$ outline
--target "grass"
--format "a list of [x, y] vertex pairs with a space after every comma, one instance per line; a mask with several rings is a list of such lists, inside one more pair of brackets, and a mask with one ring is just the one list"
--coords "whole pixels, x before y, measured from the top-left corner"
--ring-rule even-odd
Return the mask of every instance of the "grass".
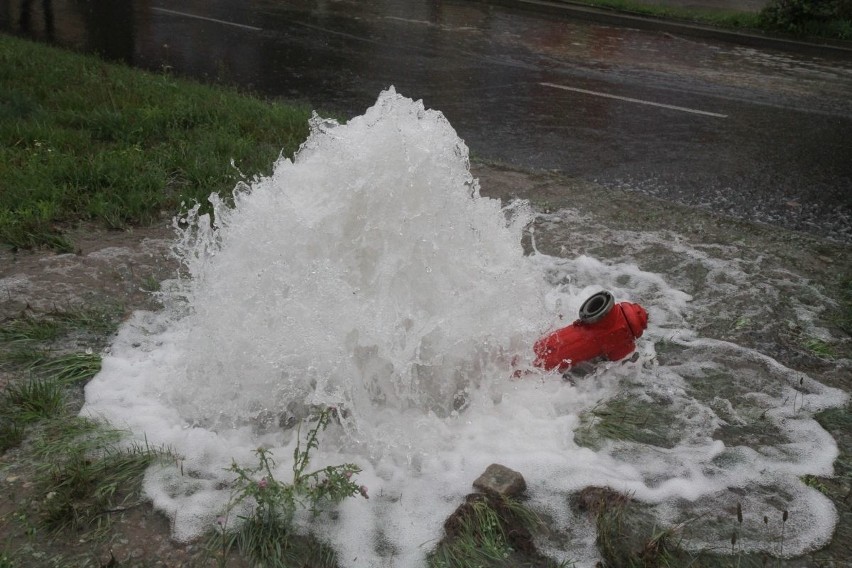
[[124, 433], [76, 415], [82, 398], [82, 386], [100, 370], [100, 356], [89, 350], [83, 352], [67, 351], [68, 339], [81, 333], [101, 334], [101, 341], [116, 327], [118, 313], [112, 308], [95, 309], [60, 311], [40, 315], [28, 314], [0, 325], [0, 364], [11, 377], [0, 395], [0, 451], [5, 453], [18, 446], [15, 462], [25, 469], [32, 493], [25, 506], [12, 517], [28, 536], [45, 530], [51, 533], [65, 532], [89, 534], [101, 532], [109, 526], [112, 516], [140, 503], [142, 476], [146, 468], [157, 459], [171, 459], [170, 451], [145, 445], [123, 443]]
[[82, 332], [100, 336], [109, 335], [116, 330], [122, 310], [120, 306], [104, 306], [85, 308], [75, 308], [64, 310], [59, 309], [36, 316], [31, 314], [25, 314], [21, 317], [4, 322], [0, 322], [0, 345], [8, 346], [12, 345], [16, 346], [29, 345], [36, 342], [48, 342], [56, 339], [71, 332]]
[[141, 480], [146, 469], [156, 460], [173, 457], [168, 450], [150, 447], [146, 444], [121, 445], [122, 432], [105, 428], [102, 424], [82, 418], [63, 418], [61, 422], [49, 424], [35, 441], [37, 455], [42, 460], [35, 476], [37, 492], [44, 497], [37, 509], [40, 524], [51, 531], [69, 530], [74, 531], [101, 530], [109, 525], [111, 515], [141, 504]]
[[642, 525], [637, 519], [632, 518], [633, 511], [629, 499], [614, 504], [603, 500], [598, 504], [599, 508], [595, 516], [596, 535], [596, 543], [606, 566], [619, 567], [670, 566], [676, 565], [671, 550], [676, 547], [674, 531], [660, 531], [653, 528], [648, 538], [637, 538], [635, 527]]
[[607, 440], [621, 440], [670, 448], [674, 442], [661, 432], [677, 433], [672, 431], [671, 426], [675, 418], [671, 412], [661, 405], [641, 400], [627, 393], [622, 394], [602, 402], [581, 415], [581, 425], [575, 432], [575, 440], [577, 444], [599, 450]]
[[777, 33], [802, 37], [843, 40], [852, 40], [852, 21], [840, 18], [826, 21], [808, 21], [794, 28], [780, 29], [768, 14], [724, 9], [704, 9], [688, 7], [666, 6], [646, 3], [635, 0], [577, 0], [582, 4], [646, 16], [678, 20], [739, 31], [755, 31]]
[[840, 285], [840, 304], [837, 310], [833, 311], [831, 317], [831, 321], [844, 332], [848, 335], [852, 336], [852, 278], [845, 278]]
[[111, 515], [139, 503], [142, 474], [154, 460], [171, 457], [170, 452], [143, 444], [122, 445], [123, 432], [107, 428], [102, 424], [72, 415], [64, 392], [66, 382], [53, 378], [11, 384], [5, 390], [0, 401], [4, 414], [1, 431], [4, 452], [28, 439], [28, 457], [35, 465], [32, 477], [37, 497], [35, 506], [29, 511], [35, 524], [50, 531], [88, 531], [107, 527]]
[[101, 359], [99, 355], [89, 352], [75, 352], [53, 357], [43, 357], [30, 362], [28, 366], [31, 372], [45, 376], [51, 376], [54, 381], [62, 385], [73, 384], [84, 384], [98, 373], [101, 367]]
[[74, 385], [82, 386], [100, 371], [101, 357], [90, 347], [82, 351], [75, 350], [80, 340], [98, 349], [117, 327], [120, 313], [118, 308], [111, 306], [94, 309], [75, 309], [38, 315], [28, 314], [0, 324], [0, 369], [13, 374], [16, 378], [7, 386], [0, 399], [5, 419], [0, 420], [0, 432], [6, 432], [9, 436], [2, 435], [4, 449], [13, 440], [17, 439], [21, 424], [48, 418], [62, 411], [68, 397], [67, 388]]
[[61, 384], [57, 381], [46, 379], [35, 379], [26, 381], [16, 381], [7, 386], [0, 401], [0, 407], [3, 411], [4, 415], [13, 425], [18, 427], [55, 416], [62, 413], [65, 402]]
[[227, 566], [227, 559], [231, 557], [232, 551], [239, 551], [242, 556], [250, 560], [253, 566], [309, 566], [315, 568], [334, 568], [338, 566], [335, 553], [331, 548], [319, 541], [308, 536], [294, 534], [288, 523], [280, 518], [262, 519], [256, 516], [251, 516], [234, 532], [227, 532], [223, 529], [212, 535], [206, 545], [211, 554], [217, 558], [220, 566]]
[[816, 338], [810, 338], [804, 342], [803, 347], [816, 356], [827, 359], [833, 359], [836, 355], [835, 350], [832, 345]]
[[757, 29], [761, 27], [757, 13], [721, 9], [715, 10], [705, 10], [693, 8], [684, 8], [656, 5], [630, 0], [580, 0], [584, 4], [642, 15], [682, 20], [702, 24], [734, 29]]
[[200, 85], [165, 75], [156, 75], [0, 34], [0, 215], [0, 241], [18, 249], [45, 246], [67, 252], [74, 249], [62, 229], [83, 221], [93, 221], [112, 229], [154, 222], [162, 216], [176, 214], [182, 202], [205, 201], [210, 192], [229, 193], [243, 174], [250, 176], [266, 172], [281, 153], [292, 154], [307, 135], [308, 108], [263, 101], [225, 88]]
[[23, 442], [25, 435], [25, 426], [18, 421], [7, 418], [0, 419], [0, 455], [10, 449], [18, 446]]
[[537, 551], [533, 539], [533, 533], [542, 528], [542, 522], [536, 514], [517, 500], [493, 494], [472, 493], [444, 524], [445, 536], [426, 560], [429, 568], [518, 567], [568, 567], [570, 563], [559, 564], [543, 556]]
[[829, 432], [852, 432], [852, 406], [847, 404], [847, 406], [827, 409], [820, 412], [814, 415], [814, 419], [824, 428]]
[[729, 541], [713, 550], [703, 551], [686, 550], [681, 545], [681, 536], [688, 523], [664, 528], [649, 523], [650, 515], [643, 510], [643, 506], [630, 498], [608, 489], [590, 488], [584, 501], [586, 512], [592, 515], [597, 532], [596, 543], [603, 560], [602, 566], [609, 568], [760, 568], [779, 565], [780, 560], [761, 553], [744, 554], [738, 540], [743, 512], [739, 506], [731, 520], [733, 529]]
[[59, 322], [52, 318], [33, 318], [27, 316], [9, 321], [0, 326], [0, 341], [7, 343], [25, 341], [48, 341], [56, 338], [60, 332], [60, 327]]
[[161, 284], [159, 280], [152, 275], [150, 275], [143, 279], [140, 287], [144, 291], [151, 293], [157, 292], [161, 290]]

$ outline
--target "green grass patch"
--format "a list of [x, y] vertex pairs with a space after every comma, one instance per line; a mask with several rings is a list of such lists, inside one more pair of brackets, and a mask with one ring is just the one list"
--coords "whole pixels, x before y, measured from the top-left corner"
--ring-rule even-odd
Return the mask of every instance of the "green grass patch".
[[81, 389], [82, 385], [95, 375], [100, 368], [100, 356], [86, 353], [79, 354], [75, 353], [54, 358], [41, 358], [36, 365], [30, 367], [29, 379], [24, 372], [9, 382], [0, 395], [0, 450], [5, 451], [20, 444], [25, 438], [28, 431], [39, 427], [39, 424], [68, 417], [70, 420], [72, 391]]
[[673, 411], [657, 403], [640, 399], [627, 393], [622, 394], [602, 402], [582, 414], [580, 426], [575, 430], [575, 440], [577, 444], [599, 450], [609, 440], [620, 440], [671, 448], [677, 442], [670, 437], [677, 434], [670, 426], [677, 421]]
[[12, 420], [8, 418], [0, 418], [0, 455], [10, 449], [18, 446], [23, 442], [25, 435], [25, 428], [19, 422]]
[[769, 0], [760, 14], [760, 23], [767, 29], [799, 36], [816, 36], [837, 39], [852, 39], [852, 0]]
[[207, 543], [208, 551], [222, 560], [230, 557], [233, 551], [239, 551], [241, 556], [250, 560], [253, 566], [308, 566], [316, 568], [336, 568], [338, 564], [334, 550], [316, 539], [309, 536], [295, 534], [290, 525], [283, 518], [273, 518], [263, 519], [256, 516], [250, 516], [235, 533], [220, 531], [210, 538]]
[[46, 349], [28, 342], [24, 342], [23, 344], [13, 343], [5, 345], [0, 345], [0, 369], [23, 370], [35, 365], [49, 357], [49, 351]]
[[[36, 499], [22, 518], [50, 531], [72, 530], [79, 531], [101, 530], [109, 525], [111, 515], [140, 504], [141, 482], [145, 469], [157, 459], [172, 459], [169, 451], [144, 444], [121, 444], [125, 433], [106, 427], [102, 424], [73, 415], [67, 402], [68, 380], [61, 376], [62, 369], [47, 378], [13, 381], [5, 388], [0, 401], [0, 450], [5, 451], [28, 440], [24, 459], [33, 464]], [[76, 374], [71, 382], [79, 380]]]
[[166, 75], [156, 75], [0, 34], [0, 181], [0, 241], [19, 248], [46, 246], [65, 251], [73, 248], [62, 233], [63, 227], [86, 219], [114, 229], [153, 222], [163, 213], [176, 214], [182, 202], [205, 201], [210, 192], [229, 193], [243, 174], [250, 176], [268, 173], [279, 154], [291, 155], [308, 134], [309, 108], [261, 100], [226, 88], [201, 85]]
[[720, 9], [716, 10], [657, 5], [631, 0], [583, 0], [581, 3], [597, 7], [647, 16], [681, 20], [696, 23], [734, 29], [757, 29], [761, 27], [758, 13]]
[[9, 321], [0, 326], [0, 342], [43, 341], [49, 341], [58, 337], [60, 333], [60, 327], [59, 322], [51, 318], [35, 318], [27, 316]]
[[840, 291], [839, 306], [837, 310], [833, 311], [830, 316], [830, 320], [848, 335], [852, 336], [852, 278], [846, 278], [840, 286]]
[[[739, 31], [752, 31], [771, 32], [792, 36], [842, 40], [852, 40], [852, 16], [847, 9], [832, 13], [829, 8], [819, 13], [808, 5], [813, 4], [831, 5], [831, 0], [773, 0], [760, 12], [752, 12], [721, 9], [706, 9], [652, 4], [635, 0], [580, 0], [582, 4], [645, 16], [677, 20]], [[844, 2], [849, 6], [848, 0], [835, 0], [836, 5]]]
[[52, 531], [69, 530], [99, 530], [108, 526], [112, 515], [141, 504], [141, 482], [144, 472], [155, 460], [173, 458], [168, 450], [142, 444], [120, 445], [121, 432], [109, 429], [98, 423], [79, 417], [64, 417], [59, 421], [46, 425], [34, 443], [40, 464], [36, 476], [36, 488], [41, 499], [37, 508], [38, 519], [41, 525]]
[[58, 388], [72, 384], [83, 384], [99, 373], [101, 366], [101, 357], [97, 354], [88, 351], [67, 353], [53, 356], [49, 351], [25, 347], [17, 349], [5, 350], [0, 350], [0, 368], [12, 368], [22, 371], [26, 371], [29, 375], [38, 379], [48, 378], [50, 382], [55, 382]]
[[827, 359], [833, 359], [836, 355], [835, 351], [831, 344], [815, 338], [812, 338], [805, 341], [803, 346], [810, 352], [816, 356]]
[[466, 500], [444, 523], [445, 536], [427, 558], [427, 565], [432, 568], [517, 567], [535, 566], [544, 568], [569, 567], [572, 563], [557, 563], [545, 557], [538, 552], [533, 541], [533, 533], [542, 528], [542, 521], [536, 514], [517, 500], [492, 494], [473, 493], [467, 496]]
[[140, 287], [143, 290], [150, 293], [154, 293], [161, 290], [161, 284], [159, 280], [152, 275], [150, 275], [143, 279]]
[[101, 369], [101, 356], [90, 352], [79, 352], [66, 354], [55, 357], [38, 360], [30, 365], [30, 370], [35, 373], [52, 377], [61, 384], [83, 384], [95, 376]]
[[65, 402], [61, 384], [56, 381], [48, 379], [35, 379], [31, 380], [11, 382], [4, 391], [0, 400], [0, 405], [6, 420], [10, 421], [12, 425], [17, 427], [37, 421], [51, 418], [62, 413]]
[[101, 336], [109, 335], [116, 330], [123, 310], [118, 306], [101, 306], [94, 308], [86, 308], [63, 310], [56, 310], [47, 313], [35, 315], [30, 314], [0, 323], [0, 345], [8, 346], [22, 346], [40, 343], [51, 342], [71, 332], [81, 332]]
[[[657, 527], [645, 506], [627, 496], [608, 489], [591, 487], [582, 491], [579, 497], [580, 509], [592, 516], [596, 529], [596, 543], [603, 560], [602, 566], [609, 568], [683, 568], [761, 568], [780, 565], [777, 559], [765, 554], [743, 552], [738, 538], [737, 517], [731, 517], [732, 531], [729, 541], [705, 551], [693, 551], [682, 548], [682, 534], [688, 523], [667, 527]], [[741, 519], [741, 510], [737, 514]]]
[[120, 311], [116, 308], [107, 306], [94, 309], [57, 310], [44, 314], [29, 314], [0, 324], [0, 369], [8, 374], [9, 380], [0, 395], [0, 448], [4, 451], [21, 443], [35, 424], [70, 414], [82, 396], [82, 386], [101, 370], [101, 357], [90, 348], [80, 351], [77, 345], [81, 340], [87, 345], [99, 346], [116, 327]]
[[831, 408], [820, 412], [814, 415], [814, 419], [825, 429], [830, 432], [852, 432], [852, 407], [848, 406], [845, 407]]

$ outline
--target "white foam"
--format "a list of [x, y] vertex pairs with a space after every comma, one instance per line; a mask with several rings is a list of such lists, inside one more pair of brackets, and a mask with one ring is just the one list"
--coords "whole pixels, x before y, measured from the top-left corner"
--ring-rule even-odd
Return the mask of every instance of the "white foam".
[[[98, 376], [87, 386], [84, 414], [99, 416], [152, 443], [171, 446], [184, 460], [151, 468], [144, 485], [155, 505], [173, 517], [175, 537], [186, 541], [209, 529], [227, 504], [231, 462], [253, 465], [252, 449], [262, 445], [273, 451], [278, 479], [289, 479], [296, 431], [277, 427], [282, 416], [297, 416], [307, 405], [336, 405], [349, 411], [341, 424], [329, 427], [312, 459], [313, 466], [353, 462], [364, 469], [357, 479], [369, 488], [371, 499], [347, 499], [336, 518], [305, 527], [331, 542], [344, 566], [418, 566], [441, 535], [441, 524], [489, 463], [498, 462], [525, 474], [532, 503], [548, 513], [566, 540], [541, 543], [549, 553], [595, 564], [593, 528], [570, 511], [565, 495], [591, 485], [606, 485], [654, 505], [661, 520], [678, 523], [680, 512], [729, 498], [728, 488], [787, 487], [798, 535], [784, 544], [785, 555], [817, 547], [829, 537], [837, 513], [797, 479], [801, 474], [828, 474], [837, 451], [833, 440], [809, 416], [814, 410], [844, 403], [845, 395], [792, 371], [764, 356], [733, 344], [698, 338], [687, 326], [691, 297], [633, 262], [607, 263], [587, 256], [565, 259], [522, 252], [521, 237], [533, 214], [527, 204], [484, 199], [468, 170], [467, 149], [443, 116], [389, 90], [364, 115], [342, 125], [315, 117], [310, 136], [293, 160], [279, 159], [272, 175], [236, 189], [233, 208], [212, 197], [216, 225], [194, 208], [182, 222], [176, 249], [185, 269], [182, 279], [165, 286], [167, 308], [158, 313], [136, 313], [120, 330]], [[554, 373], [512, 378], [512, 359], [531, 364], [531, 344], [543, 333], [572, 321], [583, 299], [599, 289], [611, 289], [618, 300], [641, 301], [651, 316], [633, 362], [603, 363], [574, 387]], [[603, 401], [624, 395], [671, 412], [673, 421], [664, 446], [612, 440], [595, 451], [575, 443], [582, 416]], [[748, 423], [760, 412], [778, 433], [771, 443], [727, 445], [713, 436], [724, 424]], [[660, 364], [655, 345], [664, 341], [680, 350], [672, 363]], [[754, 508], [780, 506], [767, 492], [752, 491]], [[697, 388], [720, 375], [737, 376], [715, 390]], [[688, 544], [699, 546], [716, 528], [706, 525]], [[799, 390], [797, 407], [782, 403]]]

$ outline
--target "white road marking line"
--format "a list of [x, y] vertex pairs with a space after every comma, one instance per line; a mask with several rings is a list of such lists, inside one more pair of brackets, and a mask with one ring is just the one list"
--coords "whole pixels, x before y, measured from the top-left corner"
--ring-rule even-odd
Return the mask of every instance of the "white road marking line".
[[728, 115], [710, 112], [694, 109], [632, 98], [619, 96], [606, 93], [565, 86], [544, 82], [539, 85], [565, 90], [577, 92], [590, 95], [620, 100], [635, 103], [648, 105], [691, 113], [727, 119]]
[[254, 31], [262, 31], [262, 28], [247, 25], [198, 15], [156, 7], [150, 8], [154, 11], [191, 18], [237, 27]]

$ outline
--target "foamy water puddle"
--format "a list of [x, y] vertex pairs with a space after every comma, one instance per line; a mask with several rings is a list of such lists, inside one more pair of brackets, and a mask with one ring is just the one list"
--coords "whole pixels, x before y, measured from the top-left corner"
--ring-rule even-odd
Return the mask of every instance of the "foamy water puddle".
[[[837, 452], [835, 441], [810, 418], [815, 410], [843, 404], [847, 396], [736, 344], [698, 337], [692, 322], [715, 317], [718, 307], [678, 290], [671, 279], [637, 264], [628, 254], [619, 262], [525, 254], [520, 241], [534, 217], [528, 205], [483, 198], [468, 169], [467, 149], [443, 117], [389, 90], [365, 114], [342, 126], [316, 118], [311, 136], [293, 161], [280, 160], [273, 175], [237, 189], [233, 209], [214, 199], [216, 226], [193, 211], [186, 217], [176, 248], [186, 273], [168, 289], [163, 312], [137, 314], [121, 328], [99, 375], [87, 386], [85, 413], [103, 417], [153, 444], [170, 446], [184, 458], [182, 463], [151, 468], [144, 486], [157, 507], [173, 517], [175, 537], [188, 540], [211, 528], [228, 503], [231, 460], [252, 466], [254, 448], [268, 446], [277, 460], [277, 478], [289, 479], [296, 431], [278, 426], [316, 404], [346, 408], [346, 419], [326, 431], [312, 465], [356, 462], [372, 498], [346, 500], [335, 518], [304, 526], [330, 542], [346, 566], [418, 566], [441, 535], [441, 526], [485, 467], [496, 461], [524, 473], [532, 506], [551, 520], [557, 538], [540, 544], [552, 556], [595, 565], [594, 528], [570, 509], [568, 495], [590, 485], [606, 485], [648, 504], [662, 526], [694, 518], [687, 546], [716, 547], [731, 535], [715, 514], [736, 497], [753, 520], [790, 510], [784, 554], [794, 555], [827, 542], [838, 515], [829, 500], [800, 481], [802, 474], [829, 475]], [[573, 320], [582, 301], [601, 288], [646, 307], [651, 321], [632, 361], [602, 364], [573, 386], [556, 374], [533, 373], [517, 380], [512, 363], [530, 365], [532, 343], [547, 331]], [[653, 417], [626, 441], [601, 435], [593, 411], [621, 401]], [[714, 264], [700, 250], [672, 245], [671, 255], [734, 280], [739, 269]], [[572, 222], [567, 212], [544, 219], [543, 229]], [[770, 547], [766, 539], [742, 538], [748, 548]]]

